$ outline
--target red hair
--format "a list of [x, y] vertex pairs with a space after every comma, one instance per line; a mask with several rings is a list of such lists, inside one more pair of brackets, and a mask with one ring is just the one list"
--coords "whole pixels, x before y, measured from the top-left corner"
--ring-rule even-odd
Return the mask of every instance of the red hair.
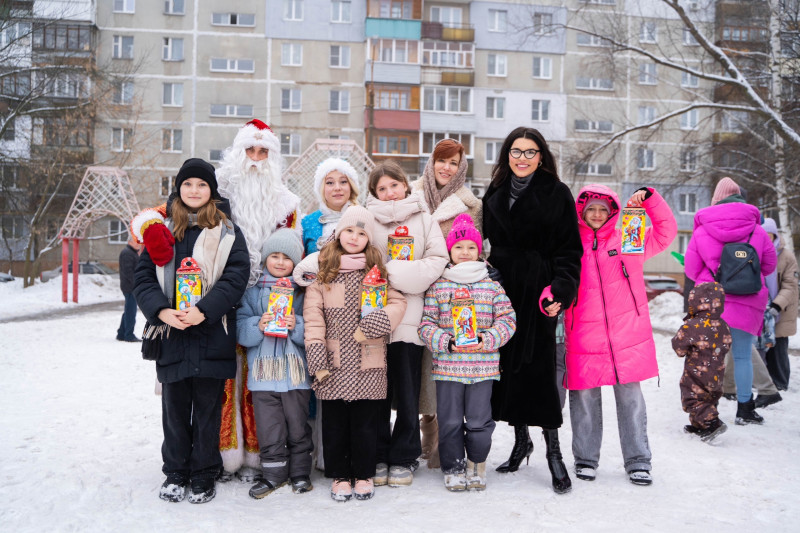
[[463, 159], [464, 155], [464, 146], [460, 143], [452, 139], [444, 139], [438, 143], [435, 147], [431, 158], [435, 161], [441, 159], [447, 159], [453, 157], [457, 154]]

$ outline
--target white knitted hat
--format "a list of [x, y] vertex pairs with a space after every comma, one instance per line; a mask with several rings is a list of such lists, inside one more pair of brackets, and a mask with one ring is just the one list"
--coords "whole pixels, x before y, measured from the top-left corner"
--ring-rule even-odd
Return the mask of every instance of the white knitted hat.
[[314, 191], [319, 203], [320, 207], [324, 206], [325, 202], [322, 193], [324, 179], [331, 171], [339, 171], [347, 177], [350, 184], [350, 188], [357, 196], [359, 192], [358, 185], [358, 176], [354, 167], [348, 162], [339, 158], [328, 158], [320, 163], [317, 168], [314, 175]]
[[258, 119], [253, 119], [244, 125], [237, 133], [232, 146], [234, 150], [238, 149], [245, 150], [251, 147], [263, 147], [268, 149], [278, 155], [280, 155], [280, 142], [278, 138], [267, 124]]

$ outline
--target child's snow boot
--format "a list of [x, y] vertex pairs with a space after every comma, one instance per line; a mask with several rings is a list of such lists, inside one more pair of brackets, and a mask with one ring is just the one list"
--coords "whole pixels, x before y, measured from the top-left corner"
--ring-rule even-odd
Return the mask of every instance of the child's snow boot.
[[215, 496], [215, 481], [213, 477], [209, 479], [196, 479], [191, 481], [191, 493], [188, 498], [190, 503], [197, 504], [205, 503], [212, 500]]
[[367, 500], [372, 498], [374, 494], [374, 485], [372, 479], [360, 479], [356, 481], [355, 486], [353, 490], [354, 495], [357, 500]]
[[298, 494], [309, 492], [314, 488], [308, 476], [300, 476], [291, 480], [293, 493]]
[[387, 463], [378, 463], [376, 466], [376, 472], [373, 481], [375, 486], [385, 486], [388, 482], [389, 468]]
[[345, 502], [351, 499], [353, 494], [351, 483], [349, 479], [335, 478], [332, 483], [330, 493], [332, 500], [339, 502]]
[[477, 463], [467, 460], [467, 469], [466, 473], [467, 483], [467, 488], [470, 490], [482, 491], [486, 489], [486, 462]]
[[159, 498], [166, 501], [173, 502], [180, 502], [184, 500], [185, 496], [185, 489], [188, 484], [186, 479], [180, 476], [169, 474], [160, 489]]
[[458, 472], [444, 473], [444, 483], [447, 490], [453, 492], [462, 492], [467, 490], [467, 481], [466, 474], [463, 470]]

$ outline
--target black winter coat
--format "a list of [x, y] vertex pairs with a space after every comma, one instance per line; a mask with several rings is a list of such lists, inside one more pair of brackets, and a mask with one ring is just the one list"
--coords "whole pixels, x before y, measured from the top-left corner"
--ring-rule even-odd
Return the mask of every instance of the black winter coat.
[[[234, 378], [236, 373], [236, 306], [243, 295], [249, 278], [250, 266], [249, 256], [244, 237], [239, 228], [235, 226], [235, 240], [222, 274], [211, 290], [196, 305], [205, 314], [205, 320], [201, 323], [183, 330], [170, 328], [168, 337], [164, 335], [160, 357], [156, 364], [158, 380], [162, 383], [172, 383], [191, 377], [200, 377], [224, 379]], [[138, 305], [150, 324], [164, 324], [157, 316], [161, 310], [171, 307], [158, 282], [155, 266], [145, 248], [136, 269], [134, 294]], [[195, 225], [186, 230], [183, 240], [175, 243], [174, 269], [180, 266], [181, 260], [192, 255], [194, 244], [202, 230]], [[222, 316], [227, 316], [227, 333], [223, 327]], [[174, 283], [171, 289], [174, 303]]]
[[508, 178], [498, 187], [490, 187], [483, 199], [483, 231], [491, 246], [489, 261], [502, 275], [504, 288], [517, 314], [517, 330], [511, 341], [500, 349], [501, 380], [494, 382], [492, 397], [493, 418], [515, 425], [531, 425], [554, 429], [563, 424], [555, 372], [555, 331], [557, 318], [551, 318], [540, 311], [538, 302], [543, 289], [549, 285], [556, 300], [562, 304], [562, 311], [568, 307], [577, 295], [583, 249], [579, 236], [575, 203], [569, 188], [549, 174], [537, 170], [528, 186], [522, 191], [511, 209], [509, 205], [510, 180], [515, 177]]
[[134, 274], [139, 258], [138, 252], [128, 243], [125, 248], [119, 253], [119, 267], [120, 287], [122, 294], [129, 294], [133, 292], [134, 286]]

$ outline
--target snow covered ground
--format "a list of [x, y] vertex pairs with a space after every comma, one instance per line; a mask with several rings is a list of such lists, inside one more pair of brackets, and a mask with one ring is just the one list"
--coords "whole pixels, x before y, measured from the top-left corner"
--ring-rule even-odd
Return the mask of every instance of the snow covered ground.
[[[218, 486], [217, 499], [205, 505], [171, 504], [159, 500], [161, 425], [160, 398], [154, 395], [154, 364], [141, 360], [138, 345], [114, 341], [121, 309], [64, 316], [50, 311], [71, 307], [60, 302], [60, 284], [51, 282], [23, 292], [9, 283], [0, 284], [0, 429], [0, 523], [3, 531], [245, 531], [343, 531], [356, 529], [382, 531], [637, 531], [796, 531], [800, 522], [800, 461], [796, 460], [800, 434], [799, 358], [793, 356], [794, 376], [782, 402], [761, 411], [767, 422], [761, 427], [734, 426], [735, 403], [721, 400], [721, 413], [730, 428], [712, 447], [681, 432], [688, 419], [681, 409], [678, 385], [683, 363], [671, 350], [669, 336], [656, 334], [661, 377], [643, 384], [648, 406], [649, 436], [653, 453], [654, 485], [642, 488], [629, 483], [622, 467], [612, 393], [605, 391], [605, 438], [597, 481], [585, 482], [573, 478], [573, 492], [560, 496], [551, 491], [541, 435], [532, 427], [535, 449], [530, 466], [523, 465], [516, 474], [499, 475], [493, 469], [507, 457], [513, 441], [511, 427], [498, 423], [489, 460], [488, 489], [483, 493], [452, 494], [443, 489], [440, 473], [421, 467], [411, 488], [378, 488], [373, 501], [337, 504], [328, 497], [328, 482], [314, 472], [315, 491], [295, 496], [287, 486], [259, 502], [248, 497], [248, 486], [235, 482]], [[673, 331], [683, 314], [673, 299], [661, 297], [651, 304], [655, 327]], [[119, 300], [119, 290], [100, 284], [95, 296], [82, 281], [82, 302]], [[565, 460], [572, 472], [571, 434], [567, 407], [561, 437]], [[6, 318], [40, 312], [37, 319], [2, 323]]]

